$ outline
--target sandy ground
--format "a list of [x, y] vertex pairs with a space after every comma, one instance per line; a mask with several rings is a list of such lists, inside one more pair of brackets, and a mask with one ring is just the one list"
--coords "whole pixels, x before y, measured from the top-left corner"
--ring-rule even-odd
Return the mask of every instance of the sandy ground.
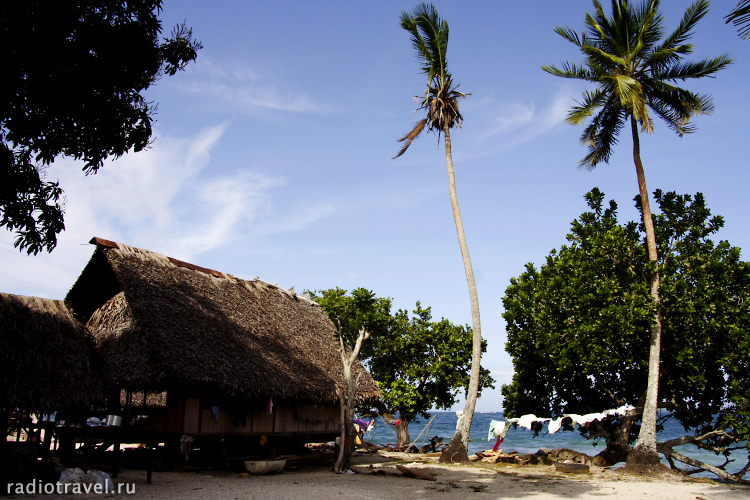
[[[537, 500], [568, 499], [598, 499], [750, 500], [750, 487], [711, 481], [679, 478], [642, 479], [621, 475], [615, 471], [593, 470], [588, 474], [560, 474], [551, 466], [516, 466], [477, 464], [466, 466], [440, 466], [433, 460], [411, 462], [414, 456], [399, 454], [354, 457], [352, 469], [358, 474], [333, 474], [328, 466], [308, 466], [286, 469], [277, 475], [255, 476], [233, 472], [154, 472], [152, 484], [147, 484], [145, 471], [125, 470], [114, 480], [115, 484], [128, 482], [135, 493], [131, 495], [125, 493], [108, 496], [140, 499], [175, 500], [213, 499], [226, 500], [273, 499], [314, 500], [355, 499], [359, 500], [404, 499], [488, 499], [525, 498]], [[406, 477], [394, 467], [397, 463], [435, 475], [436, 482]], [[78, 499], [99, 498], [103, 495], [12, 495], [7, 498], [40, 499]]]

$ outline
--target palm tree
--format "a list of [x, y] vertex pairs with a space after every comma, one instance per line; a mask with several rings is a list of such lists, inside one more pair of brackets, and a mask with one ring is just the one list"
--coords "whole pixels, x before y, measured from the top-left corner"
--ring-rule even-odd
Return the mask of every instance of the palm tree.
[[402, 12], [400, 18], [401, 26], [410, 33], [411, 42], [422, 64], [421, 71], [428, 76], [428, 84], [418, 109], [425, 109], [428, 115], [417, 123], [412, 130], [399, 140], [405, 144], [394, 158], [401, 156], [425, 128], [444, 136], [450, 187], [450, 194], [458, 236], [468, 284], [472, 313], [473, 335], [473, 348], [471, 374], [465, 408], [457, 424], [456, 433], [440, 459], [441, 462], [468, 462], [468, 441], [479, 389], [482, 342], [478, 295], [458, 202], [452, 155], [450, 130], [461, 126], [463, 118], [459, 111], [459, 100], [468, 97], [454, 86], [451, 75], [447, 70], [446, 54], [449, 35], [448, 23], [441, 18], [433, 5], [421, 3], [411, 13]]
[[659, 284], [658, 257], [648, 191], [640, 154], [639, 131], [653, 133], [653, 124], [649, 111], [662, 118], [680, 137], [696, 129], [689, 121], [694, 115], [711, 113], [713, 106], [710, 96], [697, 94], [676, 86], [675, 81], [710, 76], [732, 62], [727, 55], [695, 62], [684, 62], [683, 57], [692, 52], [692, 45], [687, 42], [695, 25], [707, 13], [709, 1], [701, 0], [691, 5], [685, 12], [677, 29], [663, 40], [663, 17], [659, 11], [659, 0], [648, 0], [635, 7], [627, 0], [612, 0], [612, 17], [606, 16], [599, 1], [594, 0], [595, 15], [586, 14], [586, 31], [580, 36], [569, 28], [556, 27], [556, 32], [580, 48], [585, 55], [584, 64], [563, 63], [562, 68], [544, 65], [543, 70], [557, 76], [583, 80], [596, 84], [596, 90], [584, 92], [582, 102], [571, 109], [566, 120], [572, 124], [582, 124], [588, 117], [593, 117], [581, 136], [581, 142], [588, 147], [589, 152], [580, 163], [582, 168], [593, 169], [601, 162], [608, 162], [619, 133], [629, 119], [633, 142], [633, 154], [641, 200], [643, 223], [646, 229], [648, 254], [654, 270], [651, 276], [651, 292], [655, 305], [655, 314], [650, 339], [648, 382], [638, 443], [628, 459], [629, 464], [659, 462], [659, 456], [656, 450], [656, 426], [661, 340], [661, 318], [659, 310]]
[[726, 23], [732, 22], [736, 26], [737, 26], [741, 37], [745, 39], [750, 39], [750, 0], [742, 0], [729, 15], [726, 16]]

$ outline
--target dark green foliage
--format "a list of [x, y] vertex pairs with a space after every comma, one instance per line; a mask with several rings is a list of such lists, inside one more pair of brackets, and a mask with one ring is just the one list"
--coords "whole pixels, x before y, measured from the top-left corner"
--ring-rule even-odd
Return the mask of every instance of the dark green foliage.
[[131, 150], [140, 151], [150, 144], [155, 107], [141, 94], [163, 74], [173, 75], [195, 59], [202, 44], [192, 40], [192, 32], [183, 24], [176, 27], [167, 39], [159, 40], [162, 28], [158, 15], [162, 0], [99, 0], [95, 2], [6, 0], [0, 10], [0, 45], [4, 47], [3, 64], [3, 98], [0, 102], [0, 224], [17, 234], [15, 246], [33, 253], [54, 248], [57, 234], [64, 229], [60, 186], [45, 180], [40, 171], [61, 155], [83, 160], [85, 173], [95, 173], [107, 158], [118, 157]]
[[[402, 309], [391, 315], [391, 298], [378, 298], [371, 292], [361, 288], [354, 290], [349, 296], [344, 289], [336, 288], [313, 293], [313, 297], [329, 315], [334, 322], [340, 324], [347, 343], [351, 345], [362, 327], [370, 330], [371, 338], [363, 343], [360, 358], [378, 384], [383, 394], [382, 401], [375, 404], [384, 412], [400, 414], [401, 418], [411, 421], [419, 415], [425, 417], [431, 408], [450, 408], [455, 402], [460, 388], [468, 388], [472, 350], [472, 329], [468, 326], [458, 326], [443, 318], [439, 321], [433, 321], [430, 308], [423, 308], [418, 301], [412, 315]], [[487, 370], [482, 369], [481, 387], [492, 387], [494, 381]], [[483, 352], [486, 348], [486, 340], [483, 344]]]
[[[328, 315], [344, 337], [344, 344], [348, 346], [354, 345], [358, 336], [360, 329], [365, 328], [374, 337], [384, 336], [393, 321], [390, 313], [391, 299], [377, 297], [373, 292], [363, 288], [354, 289], [349, 296], [347, 291], [340, 288], [334, 288], [315, 292], [308, 292], [313, 300], [319, 304]], [[360, 354], [360, 359], [368, 358], [371, 347], [371, 340], [364, 342]]]
[[[648, 369], [648, 341], [654, 306], [649, 293], [649, 263], [645, 248], [643, 224], [619, 224], [614, 200], [604, 209], [604, 195], [596, 188], [585, 196], [591, 209], [573, 222], [568, 245], [552, 251], [539, 271], [530, 263], [522, 275], [512, 279], [503, 299], [508, 336], [507, 350], [514, 359], [515, 374], [512, 383], [503, 387], [506, 414], [516, 416], [530, 412], [545, 416], [599, 411], [626, 403], [642, 405]], [[654, 217], [660, 260], [663, 337], [659, 402], [687, 428], [701, 432], [729, 421], [737, 436], [746, 439], [750, 428], [748, 413], [750, 390], [750, 265], [740, 259], [740, 250], [725, 241], [715, 243], [709, 238], [724, 225], [721, 217], [712, 217], [702, 194], [679, 195], [657, 191], [653, 194], [662, 212]], [[585, 434], [594, 433], [593, 429], [580, 429]]]
[[741, 0], [738, 4], [726, 17], [727, 23], [732, 22], [738, 29], [740, 36], [745, 39], [750, 39], [750, 0]]
[[[427, 411], [433, 408], [449, 409], [455, 403], [460, 388], [467, 388], [469, 383], [472, 349], [472, 329], [468, 326], [455, 325], [443, 318], [439, 321], [432, 321], [431, 308], [424, 309], [418, 301], [412, 315], [405, 310], [399, 310], [394, 316], [392, 325], [386, 335], [373, 338], [368, 366], [383, 393], [383, 402], [390, 413], [398, 412], [401, 418], [411, 421], [418, 415], [428, 418]], [[494, 380], [486, 369], [481, 369], [480, 388], [493, 387]], [[482, 341], [482, 352], [486, 352], [486, 340]]]

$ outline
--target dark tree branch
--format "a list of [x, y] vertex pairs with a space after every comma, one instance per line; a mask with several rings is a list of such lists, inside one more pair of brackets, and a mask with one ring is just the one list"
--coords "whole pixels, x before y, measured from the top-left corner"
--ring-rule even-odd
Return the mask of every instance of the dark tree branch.
[[[750, 481], [742, 479], [742, 476], [731, 474], [720, 468], [713, 466], [692, 458], [685, 456], [662, 444], [663, 445], [657, 445], [657, 450], [668, 458], [673, 458], [684, 463], [715, 474], [720, 478], [743, 484], [750, 484]], [[743, 471], [747, 472], [744, 468]]]

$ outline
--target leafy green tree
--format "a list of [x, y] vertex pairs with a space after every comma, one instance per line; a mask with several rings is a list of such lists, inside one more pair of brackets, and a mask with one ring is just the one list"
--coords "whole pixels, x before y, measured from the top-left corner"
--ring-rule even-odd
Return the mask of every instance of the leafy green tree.
[[95, 173], [107, 158], [118, 157], [131, 150], [139, 151], [150, 145], [154, 107], [142, 94], [163, 75], [173, 75], [195, 59], [202, 44], [193, 40], [191, 30], [183, 24], [177, 26], [168, 38], [159, 41], [162, 26], [158, 17], [162, 0], [117, 0], [36, 2], [23, 0], [6, 0], [0, 10], [0, 45], [4, 47], [3, 66], [3, 96], [0, 111], [0, 224], [17, 235], [15, 246], [35, 254], [44, 249], [51, 252], [64, 225], [62, 191], [59, 184], [45, 180], [45, 168], [61, 155], [82, 160], [86, 174]]
[[[356, 341], [360, 330], [364, 328], [371, 332], [371, 338], [377, 338], [383, 336], [391, 326], [392, 320], [390, 311], [392, 302], [390, 298], [377, 297], [375, 293], [364, 288], [358, 288], [349, 293], [345, 290], [337, 287], [332, 289], [317, 291], [307, 291], [311, 299], [318, 303], [340, 330], [346, 344], [353, 345]], [[363, 346], [362, 355], [366, 357], [371, 350], [372, 342]]]
[[750, 39], [750, 0], [742, 0], [729, 15], [726, 16], [727, 23], [731, 22], [738, 28], [740, 36], [745, 39]]
[[[439, 321], [432, 321], [431, 308], [423, 308], [418, 301], [412, 315], [406, 310], [390, 313], [391, 299], [377, 297], [364, 289], [356, 289], [349, 295], [339, 288], [314, 293], [313, 297], [329, 315], [341, 324], [345, 338], [353, 339], [359, 328], [369, 328], [372, 334], [368, 342], [362, 345], [360, 357], [381, 389], [382, 399], [377, 402], [369, 402], [360, 408], [365, 411], [374, 406], [382, 413], [398, 414], [400, 421], [396, 428], [399, 446], [406, 447], [411, 443], [408, 426], [419, 417], [429, 418], [428, 411], [434, 408], [450, 408], [456, 401], [459, 391], [469, 385], [473, 338], [471, 329], [467, 326], [455, 325], [443, 318]], [[480, 388], [493, 387], [494, 381], [488, 370], [482, 369]], [[486, 350], [486, 340], [482, 346]]]
[[358, 381], [353, 378], [352, 366], [359, 358], [361, 351], [366, 349], [373, 334], [379, 335], [390, 322], [390, 299], [378, 299], [374, 293], [363, 288], [355, 289], [349, 297], [344, 289], [335, 288], [319, 292], [307, 292], [313, 300], [317, 301], [336, 326], [346, 388], [339, 388], [342, 411], [341, 416], [341, 441], [339, 456], [334, 465], [334, 471], [340, 473], [349, 468], [355, 444], [354, 413], [358, 401], [356, 396]]
[[468, 441], [480, 385], [482, 343], [479, 301], [471, 260], [463, 226], [457, 195], [450, 134], [452, 128], [459, 128], [463, 120], [459, 110], [459, 100], [468, 96], [458, 90], [447, 68], [447, 50], [449, 35], [448, 22], [442, 19], [432, 4], [421, 3], [411, 12], [402, 12], [400, 17], [401, 27], [409, 32], [412, 44], [422, 65], [421, 71], [428, 77], [428, 83], [419, 108], [426, 110], [427, 116], [415, 124], [414, 128], [399, 140], [405, 144], [395, 158], [401, 156], [425, 128], [444, 136], [450, 195], [469, 291], [472, 312], [473, 342], [471, 378], [464, 411], [457, 424], [456, 432], [449, 446], [440, 458], [440, 462], [468, 462]]
[[[563, 63], [562, 68], [544, 65], [543, 70], [557, 76], [582, 80], [596, 84], [596, 90], [584, 93], [582, 102], [573, 107], [566, 120], [572, 124], [581, 124], [592, 117], [580, 140], [590, 151], [579, 164], [584, 168], [593, 169], [601, 162], [608, 162], [619, 132], [629, 121], [633, 142], [633, 155], [642, 204], [643, 222], [646, 228], [648, 257], [655, 264], [659, 262], [646, 179], [640, 154], [639, 131], [652, 133], [654, 129], [649, 110], [664, 120], [680, 137], [696, 128], [689, 122], [693, 116], [710, 113], [713, 109], [712, 98], [677, 87], [674, 82], [713, 75], [732, 62], [727, 55], [695, 62], [685, 62], [682, 57], [693, 52], [692, 44], [687, 43], [697, 22], [708, 12], [709, 1], [700, 0], [688, 8], [676, 30], [664, 38], [663, 18], [659, 10], [659, 0], [647, 0], [634, 7], [628, 0], [612, 0], [612, 14], [609, 18], [598, 1], [594, 0], [595, 14], [586, 16], [586, 31], [581, 35], [569, 28], [559, 27], [554, 31], [581, 49], [586, 58], [583, 64]], [[658, 266], [654, 265], [650, 274], [651, 294], [656, 304], [650, 336], [650, 348], [648, 390], [637, 452], [630, 454], [629, 462], [658, 463], [659, 459], [656, 449], [656, 428], [660, 357], [662, 341], [659, 299], [660, 275]]]
[[[572, 223], [567, 245], [552, 251], [539, 270], [529, 263], [524, 273], [512, 280], [503, 299], [508, 336], [507, 350], [513, 359], [515, 371], [512, 383], [503, 387], [505, 413], [512, 417], [531, 412], [539, 415], [586, 414], [631, 403], [642, 406], [647, 394], [643, 391], [649, 372], [649, 345], [646, 333], [650, 329], [654, 308], [647, 277], [654, 271], [644, 245], [645, 229], [642, 223], [618, 224], [615, 201], [604, 207], [604, 195], [596, 188], [585, 196], [591, 210]], [[750, 344], [750, 264], [740, 259], [740, 250], [725, 241], [714, 243], [711, 238], [723, 225], [722, 217], [712, 217], [702, 195], [679, 195], [657, 191], [653, 195], [662, 212], [654, 217], [656, 241], [659, 249], [660, 291], [664, 341], [671, 347], [662, 353], [659, 407], [665, 412], [662, 418], [674, 418], [695, 433], [681, 440], [722, 453], [750, 435], [750, 360], [747, 355]], [[603, 421], [579, 429], [584, 436], [606, 439], [608, 453], [620, 458], [627, 455], [637, 432], [637, 416]], [[673, 447], [683, 443], [674, 441], [658, 445], [659, 452], [682, 461]], [[635, 197], [641, 211], [640, 197]]]
[[[472, 355], [473, 339], [471, 328], [467, 326], [455, 325], [443, 317], [440, 321], [432, 321], [431, 308], [423, 308], [418, 301], [412, 315], [405, 310], [399, 310], [394, 314], [392, 323], [385, 335], [373, 337], [366, 353], [368, 368], [380, 387], [385, 412], [399, 415], [400, 422], [397, 428], [399, 446], [406, 447], [412, 442], [407, 427], [419, 417], [429, 418], [428, 411], [433, 408], [448, 409], [454, 405], [460, 389], [468, 389], [470, 378], [470, 360]], [[493, 387], [494, 380], [487, 369], [482, 368], [479, 391], [487, 387]], [[482, 352], [486, 352], [486, 341], [482, 341]]]

